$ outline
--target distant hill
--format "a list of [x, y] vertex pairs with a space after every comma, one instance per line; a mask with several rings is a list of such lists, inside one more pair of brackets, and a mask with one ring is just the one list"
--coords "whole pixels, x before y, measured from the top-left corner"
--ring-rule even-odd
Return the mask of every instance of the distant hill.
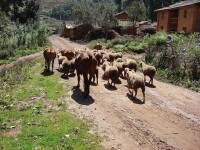
[[48, 11], [48, 10], [53, 8], [54, 6], [64, 4], [65, 0], [41, 0], [42, 8], [42, 12], [44, 12]]

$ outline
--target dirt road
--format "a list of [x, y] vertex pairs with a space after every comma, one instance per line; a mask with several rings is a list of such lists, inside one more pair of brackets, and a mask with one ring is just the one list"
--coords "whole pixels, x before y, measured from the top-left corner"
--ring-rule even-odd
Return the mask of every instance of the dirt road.
[[[124, 79], [120, 79], [121, 83], [116, 85], [117, 89], [111, 88], [107, 85], [107, 81], [102, 79], [102, 71], [100, 68], [99, 82], [99, 86], [91, 86], [90, 97], [86, 99], [82, 99], [81, 90], [83, 90], [83, 86], [81, 85], [80, 90], [73, 88], [68, 94], [70, 98], [66, 98], [70, 111], [79, 117], [91, 120], [96, 126], [90, 132], [97, 132], [99, 135], [104, 137], [102, 144], [107, 149], [118, 150], [116, 149], [125, 150], [152, 150], [161, 149], [165, 150], [167, 149], [200, 150], [200, 94], [175, 85], [161, 82], [157, 80], [154, 81], [155, 88], [147, 87], [146, 85], [146, 103], [142, 104], [140, 100], [142, 97], [142, 93], [140, 89], [136, 100], [129, 95], [126, 85], [126, 81]], [[50, 37], [50, 40], [56, 49], [69, 48], [83, 48], [87, 45], [74, 43], [54, 35]], [[77, 82], [77, 78], [72, 76], [69, 80], [63, 79], [64, 83], [76, 86]]]

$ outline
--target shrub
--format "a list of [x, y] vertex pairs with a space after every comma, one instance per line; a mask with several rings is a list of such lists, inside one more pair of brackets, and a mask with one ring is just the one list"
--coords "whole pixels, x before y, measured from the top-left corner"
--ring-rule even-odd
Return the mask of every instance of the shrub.
[[[28, 24], [24, 25], [20, 25], [16, 24], [12, 26], [6, 30], [2, 31], [0, 31], [0, 60], [1, 58], [0, 64], [4, 63], [2, 62], [7, 62], [7, 60], [11, 60], [10, 57], [15, 57], [15, 55], [22, 54], [22, 56], [31, 53], [30, 50], [34, 50], [32, 51], [35, 52], [34, 49], [39, 46], [41, 47], [47, 44], [47, 35], [46, 26], [37, 22], [31, 22]], [[27, 50], [29, 50], [29, 52], [24, 52]], [[1, 61], [4, 60], [6, 61]]]
[[105, 45], [106, 41], [106, 39], [100, 39], [96, 40], [92, 40], [88, 45], [88, 46], [90, 49], [94, 49], [94, 48], [96, 44], [96, 43], [100, 43], [101, 45]]
[[117, 52], [127, 51], [127, 47], [126, 46], [121, 44], [118, 44], [114, 46], [114, 50]]

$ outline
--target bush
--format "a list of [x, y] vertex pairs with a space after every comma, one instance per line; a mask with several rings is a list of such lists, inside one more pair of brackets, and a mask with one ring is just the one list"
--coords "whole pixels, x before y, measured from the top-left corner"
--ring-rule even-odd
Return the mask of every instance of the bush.
[[144, 52], [144, 51], [147, 47], [147, 45], [145, 43], [137, 41], [133, 41], [129, 43], [128, 42], [127, 46], [130, 51], [135, 52], [140, 52], [138, 51]]
[[14, 55], [14, 50], [0, 50], [0, 59], [5, 59], [9, 57]]
[[149, 45], [158, 45], [156, 46], [166, 45], [167, 41], [167, 33], [165, 32], [158, 32], [154, 35], [148, 36], [150, 35], [148, 35], [144, 37], [144, 42], [148, 44]]
[[114, 46], [114, 50], [117, 52], [127, 51], [127, 47], [126, 46], [121, 44], [118, 44]]
[[[106, 39], [100, 39], [96, 40], [92, 40], [88, 45], [88, 46], [90, 49], [94, 49], [94, 48], [96, 44], [96, 43], [100, 43], [102, 45], [105, 45], [106, 41]], [[106, 46], [104, 46], [104, 47], [105, 47]]]
[[[2, 31], [0, 31], [0, 64], [4, 63], [2, 62], [7, 62], [7, 60], [11, 60], [10, 57], [14, 57], [17, 55], [22, 54], [22, 56], [32, 53], [31, 50], [34, 52], [35, 52], [35, 50], [38, 46], [41, 47], [47, 44], [47, 35], [46, 26], [37, 22], [30, 22], [29, 24], [23, 25], [19, 25], [17, 24], [12, 26], [6, 30]], [[4, 60], [6, 61], [1, 61]]]

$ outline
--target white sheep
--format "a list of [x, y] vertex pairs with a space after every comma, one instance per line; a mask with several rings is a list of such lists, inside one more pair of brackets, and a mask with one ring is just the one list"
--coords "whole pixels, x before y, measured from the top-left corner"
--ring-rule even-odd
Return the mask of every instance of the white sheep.
[[106, 65], [105, 69], [106, 68], [104, 73], [104, 77], [108, 80], [108, 84], [110, 84], [109, 79], [111, 79], [111, 86], [113, 82], [114, 84], [114, 88], [115, 86], [115, 84], [118, 78], [118, 70], [116, 66], [109, 66], [107, 63]]
[[[143, 79], [143, 77], [142, 77], [136, 73], [132, 71], [128, 71], [126, 76], [127, 80], [128, 87], [129, 91], [132, 95], [133, 97], [133, 89], [135, 92], [135, 98], [137, 95], [137, 89], [140, 88], [142, 89], [143, 97], [143, 103], [145, 103], [145, 83]], [[130, 87], [132, 90], [132, 92], [130, 92]]]
[[58, 59], [59, 69], [60, 71], [60, 65], [62, 65], [63, 60], [67, 58], [66, 56], [62, 56], [62, 54], [60, 53], [57, 54]]

